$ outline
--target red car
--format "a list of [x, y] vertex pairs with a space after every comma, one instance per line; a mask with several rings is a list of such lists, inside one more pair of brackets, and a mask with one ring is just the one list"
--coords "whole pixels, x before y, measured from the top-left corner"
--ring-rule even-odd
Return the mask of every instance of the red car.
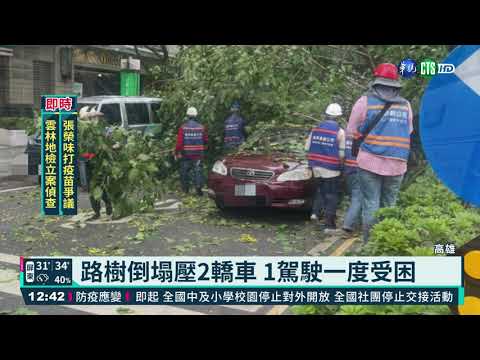
[[215, 202], [218, 208], [223, 209], [230, 207], [264, 207], [287, 208], [307, 210], [311, 209], [312, 199], [314, 190], [312, 173], [308, 166], [304, 146], [304, 142], [308, 135], [304, 127], [291, 127], [266, 137], [259, 138], [258, 143], [264, 143], [263, 147], [259, 144], [250, 145], [251, 151], [243, 149], [235, 154], [227, 156], [215, 163], [208, 176], [208, 194]]

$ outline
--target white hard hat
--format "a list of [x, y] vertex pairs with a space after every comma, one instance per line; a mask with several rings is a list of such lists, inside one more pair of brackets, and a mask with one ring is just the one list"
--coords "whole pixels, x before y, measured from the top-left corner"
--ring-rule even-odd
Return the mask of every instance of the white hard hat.
[[334, 117], [340, 116], [343, 114], [342, 111], [342, 109], [340, 105], [336, 103], [333, 103], [328, 106], [326, 110], [326, 114], [332, 116], [336, 116]]
[[195, 107], [191, 107], [189, 108], [188, 108], [187, 112], [187, 116], [191, 116], [194, 117], [198, 115], [197, 109]]

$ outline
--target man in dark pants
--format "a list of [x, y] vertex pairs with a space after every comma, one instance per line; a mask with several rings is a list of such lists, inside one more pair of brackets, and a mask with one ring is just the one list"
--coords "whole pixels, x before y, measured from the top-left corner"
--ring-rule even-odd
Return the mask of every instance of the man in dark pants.
[[94, 210], [95, 215], [88, 220], [96, 220], [100, 218], [101, 204], [101, 200], [105, 203], [106, 211], [107, 216], [112, 216], [113, 212], [112, 204], [105, 190], [106, 189], [102, 189], [102, 194], [101, 199], [97, 200], [94, 197], [92, 193], [90, 193], [89, 197], [92, 209]]
[[[92, 205], [92, 207], [95, 213], [91, 220], [95, 220], [99, 218], [100, 218], [101, 203], [100, 200], [95, 200], [91, 194], [90, 197], [90, 201]], [[107, 194], [104, 190], [102, 194], [102, 199], [105, 203], [106, 209], [106, 213], [109, 217], [113, 213], [112, 204], [109, 199]]]
[[342, 165], [345, 149], [345, 135], [344, 130], [342, 130], [336, 120], [342, 115], [342, 110], [339, 104], [330, 104], [327, 109], [325, 121], [318, 124], [311, 132], [306, 144], [305, 148], [308, 153], [308, 157], [309, 165], [312, 169], [315, 180], [316, 189], [311, 218], [313, 220], [317, 220], [325, 214], [325, 223], [326, 231], [336, 230], [336, 214], [339, 198], [340, 184]]
[[356, 161], [356, 157], [352, 155], [352, 143], [353, 135], [346, 133], [346, 140], [345, 157], [344, 166], [344, 172], [350, 197], [350, 205], [345, 215], [342, 230], [346, 233], [345, 235], [353, 233], [355, 229], [361, 222], [362, 197], [358, 175], [358, 165]]
[[315, 196], [313, 204], [312, 213], [316, 215], [313, 219], [325, 216], [325, 224], [326, 228], [334, 229], [336, 228], [335, 219], [337, 208], [339, 201], [339, 193], [340, 181], [338, 177], [329, 178], [315, 177], [314, 183], [316, 188]]
[[193, 172], [193, 180], [197, 196], [203, 196], [202, 188], [204, 183], [203, 170], [203, 162], [204, 154], [208, 141], [208, 136], [205, 127], [199, 123], [197, 119], [198, 113], [196, 109], [192, 107], [187, 110], [187, 120], [179, 129], [177, 137], [177, 142], [175, 152], [175, 157], [180, 160], [180, 176], [182, 191], [188, 195], [190, 188], [191, 173]]
[[94, 171], [94, 167], [92, 163], [92, 159], [96, 157], [96, 154], [92, 153], [85, 153], [80, 155], [84, 160], [86, 164], [87, 178], [87, 190], [89, 193], [89, 198], [92, 208], [94, 212], [94, 216], [88, 219], [89, 221], [96, 220], [100, 218], [101, 205], [101, 200], [104, 201], [106, 208], [106, 212], [108, 216], [112, 215], [113, 211], [112, 204], [104, 188], [101, 188], [102, 192], [101, 199], [96, 200], [93, 194], [93, 190], [91, 184], [91, 177]]
[[[93, 153], [85, 153], [81, 154], [81, 158], [83, 158], [86, 164], [87, 179], [87, 190], [89, 193], [89, 198], [94, 214], [88, 221], [98, 220], [100, 218], [101, 204], [102, 199], [105, 203], [106, 209], [106, 214], [110, 217], [113, 213], [113, 209], [111, 200], [109, 198], [105, 188], [100, 187], [102, 193], [100, 199], [96, 200], [93, 193], [94, 189], [91, 184], [92, 180], [93, 174], [95, 174], [95, 165], [97, 154]], [[94, 123], [98, 123], [103, 115], [103, 113], [93, 111], [89, 112], [82, 111], [83, 109], [80, 111], [80, 116], [81, 120], [88, 120]], [[120, 144], [115, 144], [113, 148], [118, 148]], [[109, 136], [109, 132], [108, 130], [106, 136]]]

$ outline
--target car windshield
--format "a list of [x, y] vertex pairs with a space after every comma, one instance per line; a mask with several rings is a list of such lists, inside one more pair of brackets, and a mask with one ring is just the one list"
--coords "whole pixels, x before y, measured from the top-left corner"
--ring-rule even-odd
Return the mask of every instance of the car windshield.
[[305, 155], [305, 142], [308, 135], [308, 131], [297, 129], [291, 129], [288, 131], [281, 131], [268, 137], [272, 150], [284, 153], [291, 153], [297, 155]]
[[266, 154], [273, 153], [279, 153], [294, 156], [298, 158], [305, 158], [306, 154], [304, 149], [306, 140], [309, 134], [310, 129], [300, 125], [288, 125], [281, 128], [275, 127], [267, 127], [257, 134], [251, 136], [244, 145], [240, 148], [240, 152], [249, 152]]

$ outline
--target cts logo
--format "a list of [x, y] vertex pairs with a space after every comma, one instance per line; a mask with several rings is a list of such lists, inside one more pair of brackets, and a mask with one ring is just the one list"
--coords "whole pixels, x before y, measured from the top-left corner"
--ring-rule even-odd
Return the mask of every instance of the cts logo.
[[434, 61], [430, 61], [429, 60], [421, 62], [420, 67], [420, 75], [424, 77], [428, 77], [432, 76], [436, 74], [436, 64]]
[[455, 66], [452, 64], [439, 64], [432, 60], [428, 59], [423, 61], [420, 64], [420, 75], [424, 78], [430, 78], [435, 75], [440, 74], [451, 74], [455, 72]]

